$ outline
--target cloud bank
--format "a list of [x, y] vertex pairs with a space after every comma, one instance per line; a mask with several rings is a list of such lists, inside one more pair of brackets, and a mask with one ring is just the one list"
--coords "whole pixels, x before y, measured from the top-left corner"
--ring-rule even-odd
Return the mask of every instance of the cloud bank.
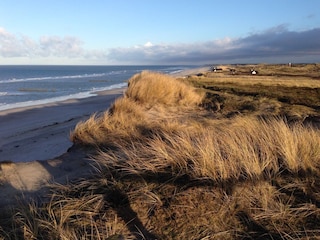
[[320, 28], [313, 29], [299, 32], [288, 31], [285, 26], [279, 26], [263, 32], [257, 33], [253, 33], [246, 37], [233, 39], [228, 38], [189, 44], [151, 44], [149, 41], [147, 44], [130, 48], [119, 48], [111, 49], [108, 56], [111, 60], [118, 61], [139, 62], [155, 64], [172, 64], [176, 63], [183, 64], [193, 64], [198, 63], [202, 64], [214, 62], [224, 63], [266, 62], [300, 61], [311, 62], [320, 62]]
[[73, 37], [67, 37], [47, 36], [41, 37], [38, 41], [34, 41], [34, 40], [26, 36], [17, 36], [10, 33], [4, 29], [0, 27], [0, 56], [9, 58], [14, 57], [39, 57], [58, 56], [56, 57], [67, 56], [72, 57], [80, 55], [83, 53], [83, 49], [81, 47], [81, 41]]
[[72, 36], [66, 36], [62, 37], [56, 36], [42, 36], [39, 40], [34, 40], [28, 36], [20, 35], [15, 35], [7, 31], [3, 28], [0, 28], [0, 57], [7, 58], [27, 58], [31, 59], [35, 58], [39, 59], [40, 58], [44, 59], [47, 58], [61, 58], [68, 59], [79, 58], [88, 59], [101, 58], [105, 57], [105, 52], [99, 51], [86, 50], [82, 47], [84, 43], [79, 39]]
[[252, 33], [245, 37], [239, 38], [227, 38], [213, 40], [204, 42], [171, 44], [154, 44], [150, 42], [141, 45], [124, 48], [122, 47], [105, 50], [89, 50], [84, 48], [81, 40], [75, 37], [69, 36], [64, 37], [52, 36], [44, 36], [37, 40], [32, 39], [26, 36], [13, 34], [0, 27], [0, 58], [11, 59], [16, 58], [37, 59], [60, 58], [72, 62], [73, 59], [81, 59], [89, 64], [92, 62], [103, 64], [193, 64], [222, 63], [275, 62], [320, 62], [320, 28], [316, 28], [303, 31], [290, 31], [283, 25], [281, 25], [262, 32]]

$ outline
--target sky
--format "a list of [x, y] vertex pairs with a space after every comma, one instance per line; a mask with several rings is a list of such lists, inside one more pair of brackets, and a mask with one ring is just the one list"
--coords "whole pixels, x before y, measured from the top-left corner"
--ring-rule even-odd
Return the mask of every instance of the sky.
[[320, 62], [320, 0], [225, 0], [221, 1], [213, 0], [94, 0], [87, 1], [54, 0], [0, 0], [0, 65], [21, 64], [84, 65], [192, 65], [239, 63], [257, 63]]

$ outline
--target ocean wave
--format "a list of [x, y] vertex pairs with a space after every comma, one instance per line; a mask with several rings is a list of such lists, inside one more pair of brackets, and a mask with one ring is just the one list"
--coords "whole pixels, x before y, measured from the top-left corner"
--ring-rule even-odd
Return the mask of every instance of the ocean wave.
[[8, 94], [8, 92], [0, 92], [0, 96], [4, 96]]
[[71, 99], [81, 99], [90, 97], [98, 95], [97, 94], [97, 92], [102, 91], [115, 89], [122, 88], [128, 85], [126, 84], [128, 83], [118, 83], [120, 84], [116, 84], [106, 87], [98, 88], [94, 88], [89, 91], [76, 93], [74, 94], [67, 95], [50, 98], [43, 99], [31, 101], [19, 102], [10, 104], [6, 104], [0, 103], [0, 111], [17, 108], [33, 106], [51, 103], [65, 101]]
[[127, 83], [118, 83], [120, 84], [115, 84], [110, 86], [97, 88], [93, 88], [92, 87], [91, 92], [96, 92], [110, 90], [115, 89], [122, 88], [127, 86]]
[[18, 90], [21, 92], [56, 92], [56, 89], [52, 89], [38, 88], [19, 88]]
[[17, 79], [15, 78], [3, 80], [0, 80], [0, 84], [3, 83], [13, 83], [17, 82], [34, 81], [48, 80], [67, 79], [76, 79], [85, 78], [98, 77], [102, 77], [116, 75], [126, 73], [126, 70], [121, 70], [117, 71], [113, 71], [102, 73], [83, 74], [75, 75], [56, 76], [51, 76], [45, 77], [47, 76], [41, 77], [23, 78], [19, 78]]
[[175, 71], [171, 71], [170, 74], [172, 75], [177, 74], [183, 72], [183, 70], [177, 70]]

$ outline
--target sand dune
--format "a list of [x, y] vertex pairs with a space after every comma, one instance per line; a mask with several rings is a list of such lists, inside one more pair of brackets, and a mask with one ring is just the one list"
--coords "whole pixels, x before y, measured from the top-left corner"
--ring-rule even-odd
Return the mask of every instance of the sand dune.
[[[118, 89], [101, 92], [97, 96], [84, 99], [75, 99], [62, 102], [41, 105], [10, 110], [0, 111], [0, 203], [0, 207], [15, 203], [15, 199], [23, 197], [25, 199], [39, 195], [43, 196], [44, 192], [50, 183], [55, 182], [63, 184], [67, 182], [92, 173], [88, 152], [80, 149], [75, 149], [69, 139], [69, 133], [79, 121], [87, 119], [93, 113], [107, 110], [114, 101], [124, 93], [124, 89]], [[190, 69], [174, 74], [175, 77], [181, 77], [206, 71], [210, 68], [208, 67], [202, 67], [200, 68]]]

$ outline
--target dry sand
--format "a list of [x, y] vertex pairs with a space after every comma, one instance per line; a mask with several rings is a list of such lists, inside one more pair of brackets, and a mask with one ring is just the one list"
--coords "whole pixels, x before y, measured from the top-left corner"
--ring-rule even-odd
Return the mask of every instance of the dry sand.
[[0, 111], [0, 161], [26, 162], [34, 160], [44, 160], [56, 157], [64, 153], [72, 144], [69, 140], [69, 133], [79, 121], [86, 119], [93, 113], [106, 110], [115, 99], [123, 93], [123, 89], [102, 92], [97, 96], [84, 99], [76, 99], [63, 102], [42, 105], [10, 110]]
[[0, 111], [0, 206], [6, 205], [14, 202], [15, 198], [23, 196], [27, 198], [38, 193], [46, 186], [52, 182], [66, 183], [68, 181], [82, 176], [91, 172], [91, 167], [88, 158], [84, 152], [79, 149], [70, 148], [72, 144], [69, 139], [69, 134], [78, 122], [86, 119], [95, 112], [105, 111], [119, 96], [123, 95], [124, 89], [118, 89], [101, 92], [97, 96], [84, 99], [75, 99], [62, 102], [10, 110]]
[[[64, 184], [70, 181], [92, 173], [89, 157], [85, 151], [73, 147], [69, 139], [70, 132], [79, 121], [87, 119], [93, 113], [107, 110], [114, 101], [124, 93], [124, 89], [119, 89], [101, 92], [97, 96], [84, 99], [77, 99], [61, 102], [10, 110], [0, 111], [0, 207], [16, 203], [16, 200], [33, 198], [43, 195], [49, 185], [54, 182]], [[172, 75], [175, 77], [182, 77], [203, 72], [208, 71], [209, 67], [203, 67], [188, 70]]]

